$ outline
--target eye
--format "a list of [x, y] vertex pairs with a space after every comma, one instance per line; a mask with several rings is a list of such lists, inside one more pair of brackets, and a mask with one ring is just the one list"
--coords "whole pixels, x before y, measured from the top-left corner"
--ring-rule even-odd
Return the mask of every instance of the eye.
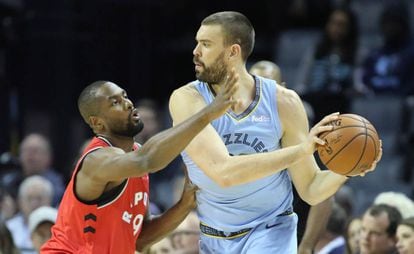
[[117, 100], [113, 100], [112, 102], [112, 106], [113, 104], [114, 106], [119, 104], [119, 101]]

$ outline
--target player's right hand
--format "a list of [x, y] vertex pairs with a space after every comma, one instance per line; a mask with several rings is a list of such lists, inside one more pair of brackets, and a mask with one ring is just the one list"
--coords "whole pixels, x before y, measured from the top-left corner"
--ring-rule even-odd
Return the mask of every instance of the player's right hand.
[[196, 201], [196, 192], [199, 188], [191, 182], [190, 177], [189, 179], [187, 168], [184, 168], [184, 171], [185, 179], [183, 191], [180, 200], [181, 205], [183, 205], [191, 210], [195, 208], [197, 204]]
[[325, 145], [325, 141], [318, 136], [324, 132], [334, 130], [334, 126], [331, 123], [335, 121], [339, 118], [339, 112], [336, 112], [326, 116], [311, 129], [308, 135], [308, 138], [304, 145], [305, 145], [305, 152], [309, 154], [313, 154], [315, 152], [317, 144], [318, 145]]
[[229, 108], [237, 103], [237, 100], [233, 99], [233, 96], [238, 89], [238, 84], [239, 76], [240, 75], [236, 74], [234, 67], [228, 73], [226, 80], [224, 84], [217, 92], [216, 96], [213, 102], [208, 106], [211, 112], [213, 119], [217, 118], [224, 114]]

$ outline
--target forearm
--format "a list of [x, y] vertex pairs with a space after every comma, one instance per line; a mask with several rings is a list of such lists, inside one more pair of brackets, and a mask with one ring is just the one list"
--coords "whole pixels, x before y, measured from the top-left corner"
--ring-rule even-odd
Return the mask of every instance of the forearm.
[[165, 237], [179, 225], [186, 217], [192, 209], [192, 206], [187, 205], [180, 202], [162, 214], [162, 215], [144, 223], [142, 230], [140, 234], [136, 243], [136, 247], [137, 251], [141, 251], [146, 248], [159, 241]]
[[305, 232], [301, 242], [299, 246], [299, 253], [306, 253], [305, 251], [313, 250], [320, 236], [325, 229], [330, 215], [332, 210], [333, 199], [330, 198], [322, 202], [317, 205], [311, 207], [307, 219]]
[[147, 160], [148, 164], [147, 166], [150, 170], [150, 172], [154, 172], [167, 166], [189, 143], [202, 129], [206, 127], [213, 118], [208, 112], [206, 108], [185, 121], [154, 136], [145, 143], [140, 150], [139, 153], [147, 154]]
[[312, 201], [311, 204], [315, 205], [325, 200], [335, 194], [338, 189], [346, 182], [348, 178], [344, 176], [334, 173], [328, 170], [322, 171], [317, 171], [308, 188], [309, 197]]
[[298, 162], [307, 155], [306, 154], [300, 145], [296, 145], [266, 153], [260, 153], [240, 156], [234, 157], [230, 156], [225, 162], [221, 162], [217, 167], [215, 180], [224, 186], [230, 186], [243, 184], [269, 176], [287, 168], [293, 164]]

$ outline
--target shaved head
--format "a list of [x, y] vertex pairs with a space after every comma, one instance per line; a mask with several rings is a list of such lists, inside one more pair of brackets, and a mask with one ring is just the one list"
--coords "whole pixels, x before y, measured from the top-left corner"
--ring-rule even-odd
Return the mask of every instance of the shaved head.
[[98, 92], [100, 88], [104, 85], [110, 81], [96, 81], [86, 87], [81, 93], [78, 99], [78, 108], [84, 120], [89, 124], [89, 117], [98, 115], [99, 111], [99, 103], [97, 103], [99, 96]]
[[270, 61], [263, 60], [256, 63], [250, 68], [250, 72], [251, 74], [261, 76], [266, 78], [275, 80], [278, 84], [281, 84], [281, 72], [279, 67], [274, 63]]

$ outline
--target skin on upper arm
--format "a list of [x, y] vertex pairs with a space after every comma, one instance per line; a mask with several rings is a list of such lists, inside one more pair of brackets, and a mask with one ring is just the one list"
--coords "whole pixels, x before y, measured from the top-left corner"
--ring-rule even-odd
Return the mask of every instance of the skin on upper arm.
[[[305, 109], [300, 98], [294, 91], [281, 87], [278, 90], [278, 102], [279, 114], [282, 122], [283, 134], [281, 143], [282, 147], [286, 147], [299, 144], [303, 142], [308, 138], [309, 126]], [[319, 168], [313, 156], [314, 155], [308, 155], [298, 162], [290, 166], [288, 169], [293, 182], [301, 198], [307, 201], [308, 189]]]
[[93, 200], [99, 197], [104, 192], [120, 184], [128, 177], [136, 177], [141, 176], [147, 173], [145, 163], [145, 155], [136, 151], [125, 153], [122, 149], [114, 147], [105, 147], [91, 153], [86, 156], [83, 161], [76, 177], [76, 194], [84, 200]]
[[[227, 149], [216, 130], [209, 124], [192, 140], [185, 150], [196, 164], [200, 168], [211, 178], [215, 181], [219, 183], [222, 179], [219, 172], [220, 164], [225, 161], [230, 157]], [[191, 83], [176, 90], [175, 90], [170, 99], [170, 112], [173, 120], [173, 124], [176, 125], [182, 122], [196, 113], [206, 106], [206, 104], [201, 96], [193, 86]]]

